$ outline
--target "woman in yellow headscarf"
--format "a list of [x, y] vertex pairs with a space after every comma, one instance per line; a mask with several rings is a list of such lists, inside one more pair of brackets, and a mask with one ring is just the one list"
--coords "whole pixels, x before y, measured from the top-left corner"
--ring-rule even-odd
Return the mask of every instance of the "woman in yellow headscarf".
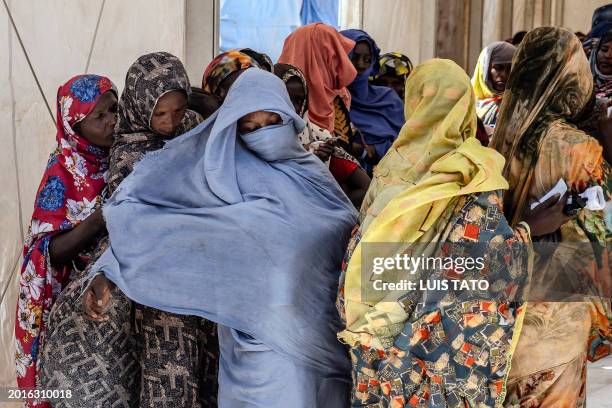
[[479, 57], [473, 76], [471, 80], [477, 100], [477, 114], [486, 126], [495, 127], [497, 119], [499, 108], [511, 68], [512, 59], [516, 50], [515, 46], [509, 43], [502, 41], [497, 42], [493, 42], [483, 49]]
[[[469, 79], [463, 70], [450, 60], [434, 59], [419, 65], [406, 82], [405, 116], [407, 120], [395, 142], [375, 170], [374, 179], [361, 209], [360, 226], [355, 230], [345, 258], [337, 306], [347, 328], [338, 337], [350, 347], [353, 366], [352, 407], [457, 406], [499, 406], [503, 400], [514, 328], [516, 324], [521, 293], [528, 280], [529, 254], [518, 243], [530, 241], [529, 230], [549, 231], [551, 215], [537, 214], [546, 223], [524, 222], [512, 230], [503, 215], [501, 190], [509, 187], [502, 175], [504, 158], [493, 150], [482, 146], [475, 137], [476, 131], [475, 97]], [[422, 254], [434, 259], [481, 258], [482, 266], [464, 269], [451, 265], [415, 268], [408, 273], [398, 273], [397, 263], [388, 275], [379, 275], [382, 257], [394, 258], [396, 254], [418, 258]], [[486, 290], [419, 291], [418, 282], [445, 281], [487, 280], [491, 287]], [[405, 288], [398, 286], [380, 290], [383, 283], [408, 282]], [[559, 218], [555, 207], [547, 212]]]

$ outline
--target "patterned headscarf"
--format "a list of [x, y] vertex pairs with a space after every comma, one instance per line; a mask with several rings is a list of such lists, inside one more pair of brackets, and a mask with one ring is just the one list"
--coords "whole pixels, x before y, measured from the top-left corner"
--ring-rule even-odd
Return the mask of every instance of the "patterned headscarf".
[[301, 83], [304, 89], [305, 97], [304, 101], [298, 113], [302, 118], [306, 112], [308, 108], [308, 85], [305, 77], [302, 71], [298, 68], [290, 64], [276, 63], [273, 70], [275, 75], [281, 79], [285, 84], [292, 78], [297, 78]]
[[[95, 107], [101, 95], [110, 91], [117, 94], [117, 89], [108, 78], [96, 75], [80, 75], [73, 78], [58, 89], [57, 100], [57, 131], [56, 138], [58, 146], [50, 159], [38, 193], [33, 219], [51, 224], [58, 228], [66, 222], [65, 227], [72, 228], [78, 223], [76, 219], [66, 217], [77, 216], [64, 207], [74, 201], [79, 202], [86, 200], [93, 205], [106, 183], [103, 176], [108, 167], [108, 149], [96, 146], [75, 131], [75, 126], [85, 118]], [[62, 186], [63, 194], [57, 195], [45, 187], [53, 185]], [[46, 200], [55, 197], [58, 201]]]
[[202, 87], [205, 91], [215, 95], [218, 88], [223, 81], [225, 79], [234, 72], [252, 67], [260, 68], [259, 64], [252, 58], [248, 55], [238, 50], [231, 50], [220, 54], [212, 60], [206, 68], [203, 76]]
[[377, 73], [370, 77], [371, 80], [375, 80], [383, 76], [391, 76], [398, 77], [405, 81], [412, 71], [413, 69], [413, 65], [410, 59], [405, 55], [398, 52], [389, 52], [381, 56], [379, 60], [379, 68]]
[[266, 53], [258, 52], [250, 48], [244, 48], [239, 50], [240, 52], [249, 56], [253, 59], [259, 64], [260, 68], [264, 69], [272, 73], [274, 65], [271, 59]]
[[91, 214], [101, 205], [108, 162], [108, 150], [92, 144], [75, 130], [75, 126], [91, 113], [102, 95], [108, 92], [117, 93], [115, 85], [108, 78], [96, 75], [80, 75], [72, 78], [58, 89], [56, 106], [57, 112], [57, 148], [50, 156], [34, 202], [34, 210], [23, 253], [24, 260], [21, 268], [20, 290], [15, 328], [17, 351], [17, 381], [21, 388], [34, 388], [39, 383], [36, 379], [37, 363], [40, 336], [45, 330], [48, 313], [54, 301], [61, 291], [69, 283], [71, 267], [66, 266], [57, 270], [52, 267], [49, 256], [49, 241], [58, 232], [72, 229]]
[[180, 60], [173, 55], [166, 52], [157, 52], [140, 56], [127, 71], [125, 87], [119, 101], [115, 140], [111, 150], [111, 165], [109, 177], [109, 187], [112, 192], [127, 174], [131, 172], [133, 165], [141, 159], [146, 152], [161, 148], [167, 139], [186, 132], [196, 126], [202, 120], [200, 115], [190, 110], [186, 112], [185, 117], [172, 136], [162, 136], [151, 129], [150, 123], [154, 108], [159, 98], [171, 91], [184, 91], [187, 97], [191, 93], [191, 89], [186, 71]]
[[578, 116], [590, 98], [593, 85], [590, 67], [577, 37], [567, 29], [554, 27], [542, 27], [533, 30], [526, 35], [517, 52], [501, 106], [496, 129], [491, 146], [507, 157], [503, 175], [509, 180], [510, 188], [504, 198], [504, 211], [513, 226], [519, 222], [527, 204], [541, 198], [562, 177], [574, 191], [584, 188], [586, 184], [601, 178], [602, 149], [598, 142], [568, 122]]

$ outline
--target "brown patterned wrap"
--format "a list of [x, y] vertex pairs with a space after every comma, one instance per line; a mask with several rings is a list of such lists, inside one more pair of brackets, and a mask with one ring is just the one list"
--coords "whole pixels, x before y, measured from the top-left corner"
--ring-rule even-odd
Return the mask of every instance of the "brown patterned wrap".
[[[218, 347], [215, 324], [196, 317], [175, 315], [133, 304], [120, 290], [114, 288], [111, 304], [107, 313], [109, 320], [103, 323], [93, 322], [85, 317], [81, 307], [82, 279], [76, 279], [59, 297], [50, 314], [48, 338], [42, 353], [43, 384], [47, 388], [72, 390], [74, 398], [57, 401], [55, 407], [117, 406], [126, 407], [164, 406], [169, 407], [216, 407]], [[141, 56], [128, 70], [125, 87], [120, 99], [114, 144], [111, 149], [109, 173], [109, 186], [111, 194], [146, 153], [162, 148], [166, 140], [186, 132], [202, 121], [200, 115], [192, 111], [187, 111], [183, 120], [172, 136], [164, 137], [150, 129], [150, 120], [157, 101], [168, 92], [181, 89], [187, 95], [191, 92], [186, 72], [180, 60], [169, 53], [158, 52]], [[91, 264], [109, 247], [108, 235], [101, 239]]]

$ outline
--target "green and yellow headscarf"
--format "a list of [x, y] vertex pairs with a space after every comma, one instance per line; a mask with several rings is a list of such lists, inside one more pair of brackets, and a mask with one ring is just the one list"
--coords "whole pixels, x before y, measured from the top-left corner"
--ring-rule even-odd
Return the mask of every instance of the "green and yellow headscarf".
[[384, 328], [373, 326], [371, 316], [385, 316], [388, 325], [405, 322], [408, 316], [400, 304], [381, 292], [379, 300], [367, 301], [361, 300], [362, 258], [362, 245], [375, 242], [398, 243], [433, 242], [437, 239], [434, 232], [449, 221], [447, 207], [453, 205], [460, 196], [507, 188], [508, 184], [502, 175], [504, 160], [500, 154], [489, 148], [483, 147], [475, 137], [476, 127], [475, 96], [468, 76], [459, 66], [450, 60], [432, 59], [418, 66], [410, 76], [406, 84], [405, 123], [395, 142], [376, 168], [373, 180], [361, 210], [361, 239], [348, 262], [344, 288], [347, 329], [338, 335], [350, 345], [358, 344], [360, 336], [367, 336], [370, 344], [377, 348], [381, 344], [376, 337]]

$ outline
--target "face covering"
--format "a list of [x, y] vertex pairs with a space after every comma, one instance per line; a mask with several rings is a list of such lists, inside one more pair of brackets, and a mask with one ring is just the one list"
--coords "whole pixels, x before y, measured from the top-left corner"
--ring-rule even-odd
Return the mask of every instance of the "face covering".
[[295, 158], [306, 153], [301, 145], [297, 137], [297, 132], [293, 124], [293, 120], [282, 124], [266, 126], [249, 133], [241, 134], [240, 137], [249, 150], [253, 152], [262, 159], [268, 162], [273, 162]]

